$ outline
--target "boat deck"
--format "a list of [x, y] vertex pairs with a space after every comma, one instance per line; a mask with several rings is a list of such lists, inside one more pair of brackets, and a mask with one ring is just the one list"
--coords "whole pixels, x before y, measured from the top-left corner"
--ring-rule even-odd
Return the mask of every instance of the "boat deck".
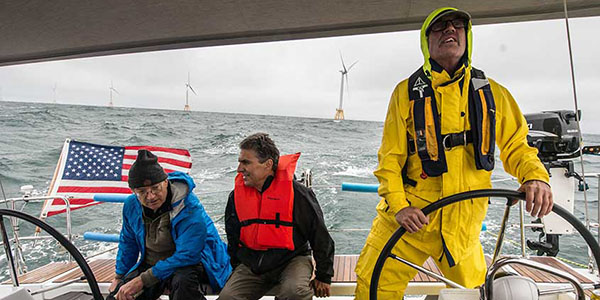
[[[31, 284], [52, 283], [56, 284], [81, 277], [82, 273], [74, 262], [69, 263], [63, 262], [54, 262], [27, 273], [19, 277], [20, 284]], [[356, 275], [354, 271], [359, 255], [336, 255], [334, 262], [334, 276], [332, 279], [332, 294], [339, 295], [345, 295], [352, 294], [356, 281]], [[436, 279], [421, 272], [419, 272], [412, 280], [407, 290], [407, 294], [434, 294], [441, 289], [445, 288], [445, 284]], [[90, 262], [89, 264], [94, 273], [99, 284], [109, 284], [114, 277], [115, 273], [115, 259], [97, 259]], [[537, 283], [568, 283], [566, 280], [541, 271], [518, 265], [510, 266], [510, 268], [520, 274], [531, 278]], [[569, 266], [553, 257], [531, 257], [532, 260], [553, 267], [571, 274], [577, 278], [583, 283], [593, 283], [590, 279], [584, 276]], [[431, 258], [425, 262], [424, 267], [433, 272], [441, 275], [441, 273]], [[11, 284], [10, 280], [1, 284]]]

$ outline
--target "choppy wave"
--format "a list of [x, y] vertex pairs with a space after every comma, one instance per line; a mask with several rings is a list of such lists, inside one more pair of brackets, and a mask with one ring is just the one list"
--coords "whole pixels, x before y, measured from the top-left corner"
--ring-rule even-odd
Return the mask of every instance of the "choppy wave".
[[368, 178], [372, 177], [374, 169], [369, 167], [359, 167], [349, 166], [346, 170], [338, 172], [333, 173], [333, 175], [338, 176], [347, 176], [351, 177]]

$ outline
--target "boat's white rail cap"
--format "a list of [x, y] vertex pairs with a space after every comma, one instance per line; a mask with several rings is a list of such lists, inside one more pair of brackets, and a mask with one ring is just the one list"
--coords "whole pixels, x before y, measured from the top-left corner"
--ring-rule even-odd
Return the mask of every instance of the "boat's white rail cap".
[[34, 300], [33, 296], [31, 296], [27, 290], [28, 289], [22, 288], [17, 288], [15, 291], [1, 298], [0, 299], [1, 300]]

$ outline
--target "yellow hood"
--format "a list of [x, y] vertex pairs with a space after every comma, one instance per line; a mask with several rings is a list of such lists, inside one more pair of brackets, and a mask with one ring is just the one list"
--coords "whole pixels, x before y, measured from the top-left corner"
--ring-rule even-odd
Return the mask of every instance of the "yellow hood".
[[[428, 77], [430, 77], [431, 71], [430, 54], [428, 48], [428, 39], [426, 31], [432, 21], [439, 15], [447, 11], [458, 11], [458, 9], [450, 7], [442, 7], [434, 11], [427, 17], [422, 26], [420, 36], [421, 48], [424, 58], [423, 70]], [[467, 48], [466, 46], [467, 56], [467, 64], [470, 65], [471, 63], [472, 47], [472, 23], [469, 18], [468, 26], [465, 28], [466, 32]]]

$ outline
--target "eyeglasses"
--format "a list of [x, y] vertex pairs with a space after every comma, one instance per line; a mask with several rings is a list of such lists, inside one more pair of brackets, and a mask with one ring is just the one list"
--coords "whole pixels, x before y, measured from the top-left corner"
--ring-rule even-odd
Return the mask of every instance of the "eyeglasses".
[[445, 21], [438, 21], [430, 26], [430, 31], [435, 32], [437, 32], [442, 31], [446, 29], [448, 25], [448, 23], [451, 23], [453, 27], [457, 29], [460, 28], [465, 28], [467, 25], [468, 21], [465, 19], [458, 18], [460, 19], [447, 20]]
[[152, 195], [156, 195], [162, 191], [163, 187], [163, 181], [152, 186], [140, 189], [134, 189], [134, 193], [140, 198], [145, 199], [151, 191]]

